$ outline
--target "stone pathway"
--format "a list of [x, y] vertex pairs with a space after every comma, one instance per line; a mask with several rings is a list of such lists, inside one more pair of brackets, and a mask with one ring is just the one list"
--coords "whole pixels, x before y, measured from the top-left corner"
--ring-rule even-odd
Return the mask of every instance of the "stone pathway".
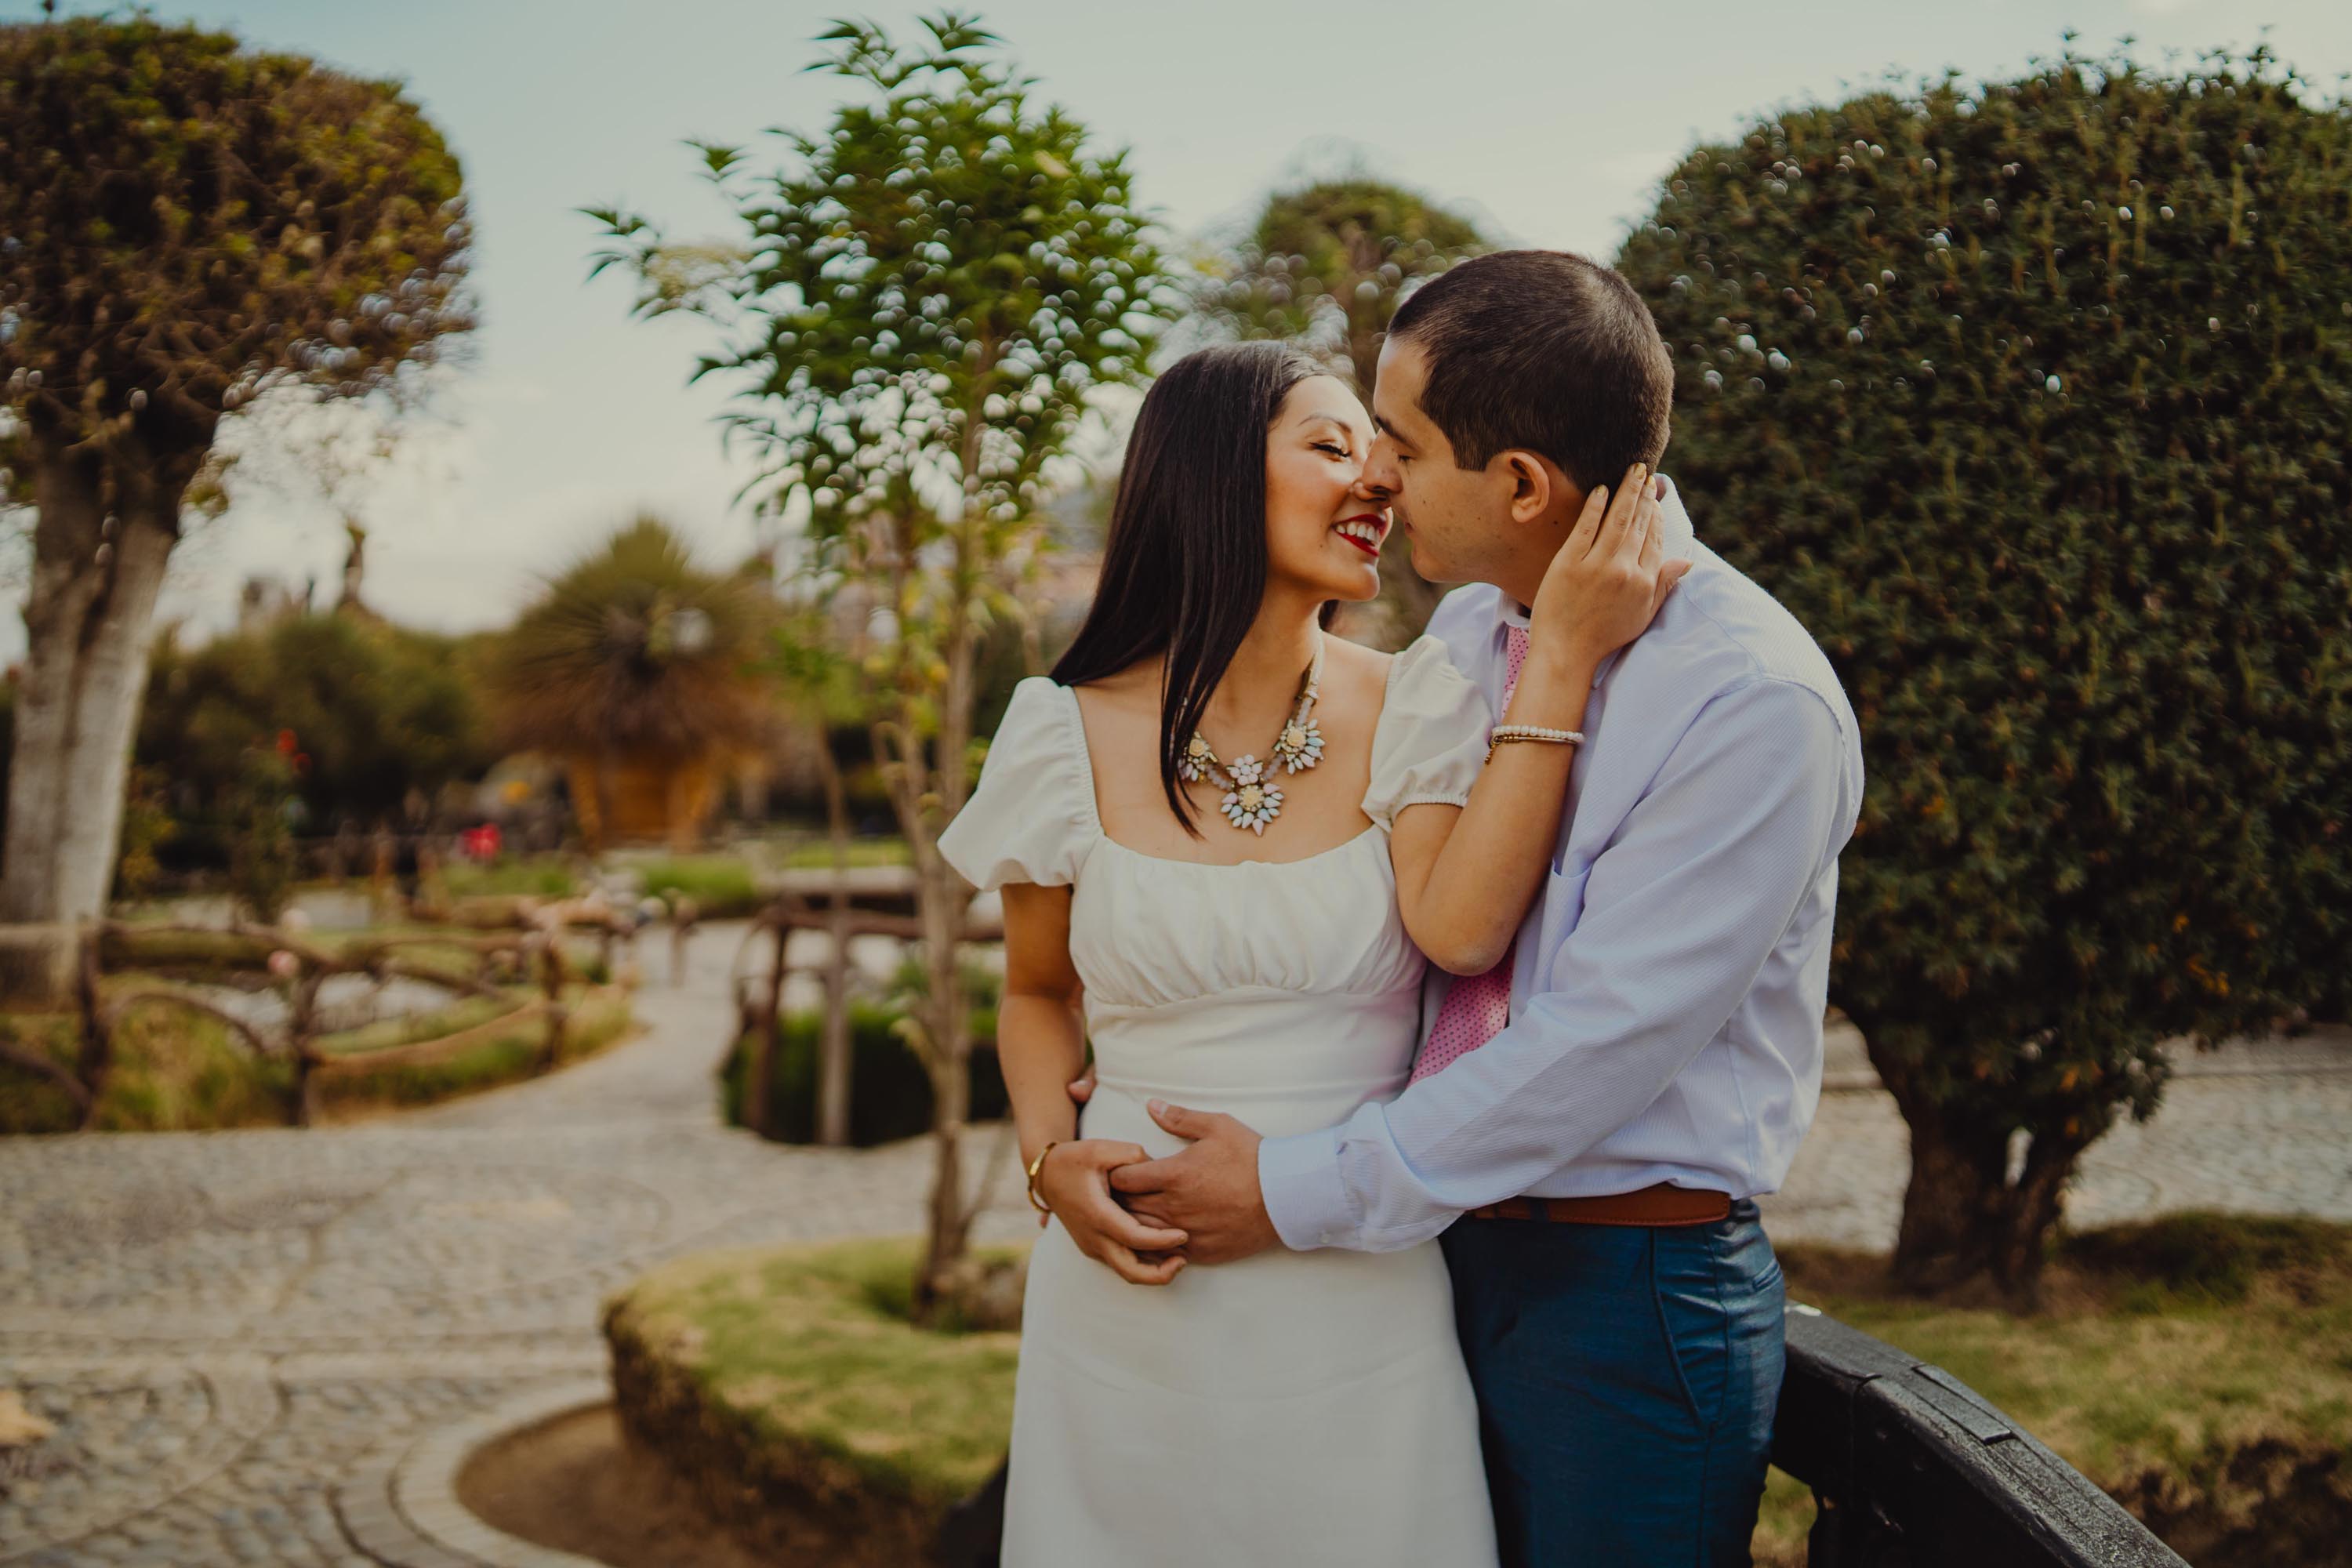
[[[2232, 1041], [2209, 1053], [2176, 1052], [2176, 1075], [2150, 1122], [2121, 1124], [2090, 1148], [2068, 1200], [2069, 1220], [2087, 1226], [2192, 1207], [2352, 1219], [2352, 1029], [2329, 1026], [2289, 1040]], [[1908, 1159], [1906, 1131], [1890, 1098], [1879, 1089], [1852, 1029], [1832, 1033], [1821, 1108], [1783, 1192], [1763, 1201], [1765, 1223], [1772, 1236], [1884, 1251], [1893, 1247]]]
[[[861, 1152], [781, 1149], [718, 1125], [710, 1074], [733, 1018], [724, 982], [741, 929], [714, 924], [695, 940], [686, 984], [667, 984], [667, 954], [648, 951], [642, 1037], [554, 1077], [366, 1127], [0, 1141], [0, 1382], [58, 1427], [20, 1475], [0, 1470], [0, 1564], [403, 1564], [421, 1568], [526, 1562], [449, 1512], [445, 1475], [465, 1437], [504, 1414], [558, 1406], [603, 1375], [598, 1302], [656, 1261], [707, 1247], [919, 1229], [929, 1154], [920, 1142]], [[2117, 1131], [2094, 1150], [2073, 1212], [2086, 1221], [2202, 1205], [2352, 1216], [2352, 1039], [2340, 1032], [2311, 1041], [2225, 1049], [2175, 1083], [2155, 1122]], [[1903, 1128], [1847, 1040], [1790, 1188], [1767, 1210], [1776, 1236], [1882, 1247], [1891, 1240], [1904, 1170]], [[1031, 1234], [1015, 1178], [1000, 1163], [996, 1204], [982, 1231], [1008, 1238]]]
[[[713, 924], [694, 939], [686, 984], [667, 985], [667, 952], [647, 954], [657, 979], [638, 994], [644, 1037], [551, 1078], [364, 1127], [0, 1141], [0, 1381], [58, 1429], [30, 1453], [29, 1475], [0, 1474], [0, 1564], [462, 1564], [387, 1502], [382, 1489], [400, 1458], [450, 1426], [544, 1389], [599, 1377], [605, 1363], [595, 1323], [601, 1299], [663, 1258], [711, 1247], [919, 1229], [930, 1152], [920, 1142], [860, 1152], [779, 1148], [717, 1123], [712, 1073], [733, 1019], [724, 981], [741, 928]], [[1029, 1235], [1017, 1186], [1002, 1179], [983, 1235]]]

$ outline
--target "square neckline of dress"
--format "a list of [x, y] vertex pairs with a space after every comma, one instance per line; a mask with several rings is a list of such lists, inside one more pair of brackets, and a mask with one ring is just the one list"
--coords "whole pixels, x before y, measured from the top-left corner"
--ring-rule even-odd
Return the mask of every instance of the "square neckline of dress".
[[[1101, 816], [1097, 780], [1082, 709], [1075, 687], [1054, 683], [1067, 702], [1069, 718], [1076, 737], [1078, 760], [1086, 774], [1087, 802], [1097, 839], [1130, 857], [1156, 865], [1194, 867], [1213, 870], [1303, 866], [1357, 848], [1362, 842], [1383, 832], [1377, 819], [1343, 841], [1309, 855], [1279, 860], [1246, 859], [1231, 862], [1199, 861], [1156, 855], [1132, 847], [1109, 836]], [[1402, 656], [1392, 654], [1383, 676], [1382, 703], [1374, 721], [1371, 752], [1376, 763], [1379, 753], [1380, 728], [1389, 712], [1389, 699]]]

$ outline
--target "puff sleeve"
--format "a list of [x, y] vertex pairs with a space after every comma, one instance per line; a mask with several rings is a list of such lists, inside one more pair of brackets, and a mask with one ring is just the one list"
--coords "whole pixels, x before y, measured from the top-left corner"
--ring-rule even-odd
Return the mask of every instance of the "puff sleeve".
[[940, 853], [966, 879], [985, 891], [1016, 881], [1054, 887], [1071, 883], [1099, 830], [1076, 703], [1071, 693], [1043, 676], [1021, 680], [990, 746], [977, 786], [938, 841]]
[[1415, 804], [1465, 805], [1484, 765], [1493, 720], [1485, 698], [1454, 665], [1441, 640], [1425, 635], [1396, 656], [1390, 670], [1385, 700], [1374, 739], [1370, 784], [1362, 803], [1362, 811], [1384, 830], [1391, 828], [1397, 813]]

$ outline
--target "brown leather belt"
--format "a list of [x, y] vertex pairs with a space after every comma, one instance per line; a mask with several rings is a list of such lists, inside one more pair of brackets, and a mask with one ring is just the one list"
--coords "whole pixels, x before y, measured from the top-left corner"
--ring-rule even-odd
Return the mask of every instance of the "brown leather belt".
[[1719, 1191], [1685, 1189], [1661, 1183], [1635, 1192], [1580, 1198], [1515, 1197], [1467, 1212], [1468, 1217], [1632, 1226], [1685, 1226], [1718, 1222], [1729, 1216], [1731, 1198]]

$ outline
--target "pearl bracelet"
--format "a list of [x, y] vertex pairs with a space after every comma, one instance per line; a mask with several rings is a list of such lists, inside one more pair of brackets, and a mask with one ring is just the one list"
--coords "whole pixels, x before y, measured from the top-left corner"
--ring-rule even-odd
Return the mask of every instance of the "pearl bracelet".
[[1507, 724], [1494, 727], [1490, 731], [1490, 742], [1486, 759], [1490, 762], [1496, 746], [1510, 742], [1529, 742], [1581, 746], [1586, 738], [1580, 731], [1529, 725]]

